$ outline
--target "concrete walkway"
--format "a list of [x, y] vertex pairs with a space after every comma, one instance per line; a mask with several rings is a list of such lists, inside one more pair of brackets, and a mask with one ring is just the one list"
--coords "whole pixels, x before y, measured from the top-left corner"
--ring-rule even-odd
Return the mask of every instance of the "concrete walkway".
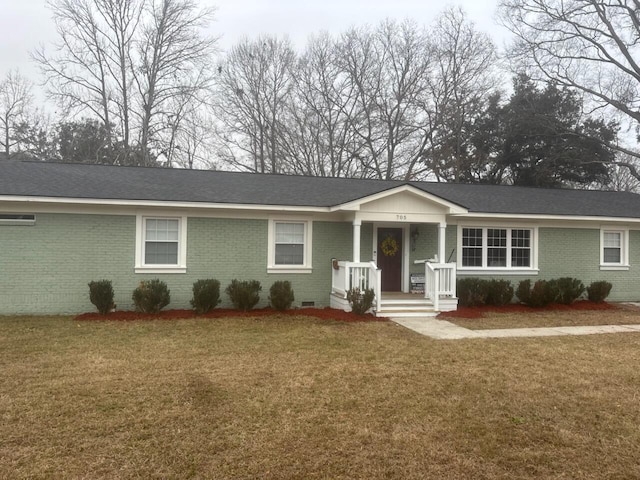
[[590, 326], [551, 327], [531, 328], [503, 329], [471, 330], [458, 326], [448, 321], [438, 319], [431, 317], [422, 317], [420, 318], [390, 318], [396, 323], [423, 335], [436, 339], [495, 338], [526, 337], [558, 336], [563, 335], [585, 335], [607, 333], [640, 332], [640, 325], [612, 325]]

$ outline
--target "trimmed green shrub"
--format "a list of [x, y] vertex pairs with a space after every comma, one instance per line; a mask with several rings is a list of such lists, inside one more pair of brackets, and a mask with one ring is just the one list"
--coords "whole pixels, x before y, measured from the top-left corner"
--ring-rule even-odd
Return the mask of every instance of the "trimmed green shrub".
[[270, 293], [269, 300], [272, 307], [277, 310], [282, 311], [289, 309], [294, 300], [294, 292], [289, 281], [276, 281], [270, 288]]
[[366, 289], [362, 291], [358, 288], [351, 288], [347, 293], [347, 299], [351, 306], [352, 312], [358, 315], [363, 315], [372, 307], [375, 296], [373, 289]]
[[158, 279], [140, 281], [139, 286], [133, 291], [132, 299], [138, 311], [146, 313], [156, 313], [166, 306], [170, 303], [170, 291], [167, 287], [166, 283]]
[[260, 298], [259, 293], [262, 289], [260, 282], [256, 280], [244, 281], [239, 281], [235, 279], [227, 287], [225, 290], [235, 308], [244, 311], [250, 310], [259, 302]]
[[488, 286], [488, 281], [473, 277], [468, 278], [462, 278], [457, 280], [457, 293], [460, 306], [467, 307], [480, 306], [486, 304], [488, 292], [487, 290]]
[[521, 303], [528, 304], [530, 299], [531, 285], [531, 280], [527, 279], [528, 280], [523, 280], [519, 282], [516, 292], [517, 297]]
[[572, 303], [584, 293], [585, 289], [583, 282], [575, 278], [567, 277], [563, 277], [553, 281], [553, 286], [556, 291], [556, 296], [554, 300], [555, 302], [568, 305]]
[[542, 280], [540, 280], [535, 282], [530, 292], [528, 302], [524, 302], [529, 306], [538, 308], [540, 307], [544, 307], [554, 302], [557, 296], [557, 291], [553, 282]]
[[485, 301], [486, 305], [501, 306], [511, 303], [514, 294], [514, 290], [510, 281], [493, 279], [486, 282], [485, 290], [487, 295]]
[[586, 289], [589, 300], [596, 303], [602, 303], [608, 296], [612, 288], [612, 284], [606, 281], [597, 281], [591, 283]]
[[457, 281], [457, 293], [460, 305], [466, 307], [480, 306], [484, 305], [501, 306], [510, 303], [513, 297], [514, 291], [510, 281], [506, 280], [496, 280], [498, 279], [487, 280], [474, 277], [462, 278]]
[[193, 297], [190, 303], [194, 309], [199, 314], [203, 314], [208, 312], [217, 306], [220, 302], [220, 281], [213, 279], [200, 279], [193, 283]]
[[582, 295], [585, 289], [583, 284], [580, 280], [569, 277], [563, 277], [558, 279], [553, 279], [548, 281], [542, 280], [537, 281], [531, 288], [531, 280], [523, 280], [519, 284], [516, 294], [520, 301], [528, 306], [537, 307], [543, 307], [553, 303], [570, 304]]
[[88, 284], [90, 292], [90, 300], [93, 305], [95, 305], [100, 314], [105, 315], [109, 313], [115, 306], [114, 301], [114, 292], [112, 286], [112, 282], [109, 280], [102, 280], [98, 281], [93, 281]]
[[556, 281], [548, 281], [542, 280], [536, 281], [531, 288], [531, 280], [524, 280], [520, 282], [516, 292], [518, 299], [525, 304], [532, 307], [543, 307], [552, 303], [556, 300], [558, 293]]

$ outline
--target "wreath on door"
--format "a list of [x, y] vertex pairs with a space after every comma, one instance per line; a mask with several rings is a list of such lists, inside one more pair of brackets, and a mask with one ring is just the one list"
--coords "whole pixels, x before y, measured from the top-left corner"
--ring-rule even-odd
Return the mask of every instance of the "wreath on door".
[[399, 246], [397, 240], [393, 236], [389, 235], [382, 241], [381, 246], [382, 253], [386, 256], [389, 257], [395, 256], [399, 250]]

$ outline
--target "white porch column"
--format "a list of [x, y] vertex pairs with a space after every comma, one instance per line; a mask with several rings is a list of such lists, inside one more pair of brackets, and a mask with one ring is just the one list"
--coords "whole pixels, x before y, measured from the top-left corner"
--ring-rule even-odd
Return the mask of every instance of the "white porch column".
[[352, 262], [360, 262], [360, 257], [361, 223], [362, 223], [360, 219], [353, 219], [353, 249]]
[[446, 252], [445, 248], [446, 240], [446, 227], [447, 227], [446, 223], [439, 223], [438, 236], [438, 263], [446, 263]]

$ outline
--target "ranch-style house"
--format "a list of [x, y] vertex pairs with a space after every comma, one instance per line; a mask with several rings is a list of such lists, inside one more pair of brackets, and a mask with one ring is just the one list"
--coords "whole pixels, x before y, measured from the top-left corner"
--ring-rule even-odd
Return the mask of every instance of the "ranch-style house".
[[171, 290], [171, 308], [188, 308], [193, 282], [202, 278], [218, 278], [223, 288], [234, 278], [262, 282], [262, 305], [266, 305], [269, 286], [276, 280], [290, 280], [295, 292], [295, 306], [330, 306], [349, 310], [345, 292], [353, 287], [375, 289], [375, 312], [384, 316], [421, 315], [457, 308], [456, 279], [465, 276], [507, 279], [513, 282], [573, 276], [586, 283], [603, 279], [613, 284], [610, 301], [640, 300], [640, 195], [619, 192], [405, 181], [389, 181], [273, 175], [226, 172], [5, 160], [0, 163], [0, 314], [54, 314], [92, 311], [87, 285], [91, 280], [112, 279], [118, 309], [133, 309], [131, 293], [142, 279], [160, 278]]

